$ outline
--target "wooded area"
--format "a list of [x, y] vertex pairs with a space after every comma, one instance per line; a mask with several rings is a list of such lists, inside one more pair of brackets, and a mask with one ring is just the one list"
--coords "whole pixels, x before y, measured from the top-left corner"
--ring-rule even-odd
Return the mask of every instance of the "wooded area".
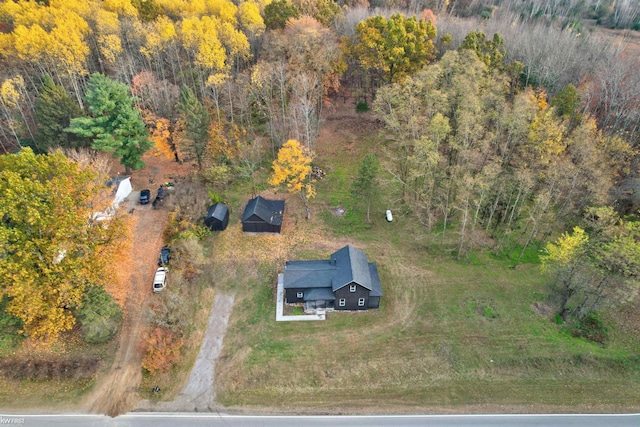
[[[73, 326], [67, 310], [80, 304], [84, 287], [100, 282], [87, 276], [66, 299], [50, 303], [47, 313], [25, 313], [17, 287], [22, 252], [9, 249], [30, 239], [14, 237], [19, 227], [18, 212], [59, 211], [41, 188], [43, 201], [21, 202], [12, 196], [27, 179], [24, 170], [9, 174], [22, 163], [58, 162], [55, 178], [74, 182], [68, 189], [96, 188], [95, 178], [77, 178], [89, 173], [52, 150], [90, 148], [114, 154], [129, 173], [144, 166], [142, 156], [154, 145], [159, 152], [178, 161], [193, 162], [204, 181], [213, 185], [248, 178], [275, 159], [271, 185], [283, 185], [302, 195], [306, 207], [314, 192], [310, 172], [324, 109], [340, 99], [349, 99], [363, 111], [370, 109], [384, 123], [386, 140], [379, 153], [380, 168], [390, 175], [385, 190], [423, 224], [425, 236], [437, 236], [442, 246], [463, 259], [470, 251], [519, 247], [521, 257], [532, 244], [541, 246], [576, 224], [582, 227], [546, 247], [561, 279], [562, 316], [586, 317], [593, 310], [615, 300], [611, 286], [624, 286], [626, 296], [634, 293], [640, 271], [633, 255], [613, 263], [611, 253], [630, 254], [636, 246], [635, 208], [621, 197], [620, 181], [636, 174], [640, 100], [639, 59], [584, 27], [579, 18], [592, 18], [614, 27], [636, 27], [638, 8], [630, 2], [570, 2], [562, 7], [548, 2], [504, 3], [499, 7], [473, 1], [371, 2], [298, 1], [158, 0], [6, 1], [0, 4], [0, 149], [3, 153], [2, 203], [17, 205], [2, 211], [3, 249], [0, 270], [8, 311], [21, 318], [29, 334], [53, 334]], [[352, 190], [366, 199], [367, 213], [380, 184], [369, 171], [378, 171], [378, 159], [368, 157]], [[88, 217], [83, 200], [99, 192], [68, 195], [75, 220]], [[578, 264], [593, 293], [578, 289], [562, 276], [575, 272]], [[65, 249], [69, 260], [72, 248], [38, 249], [50, 265], [54, 251]], [[48, 274], [51, 266], [26, 269], [33, 289], [39, 269]], [[569, 245], [570, 256], [553, 255], [554, 248]], [[595, 226], [606, 209], [608, 226]], [[25, 230], [33, 234], [33, 223], [26, 220]], [[91, 261], [103, 266], [106, 257]], [[58, 292], [57, 281], [48, 290]], [[588, 302], [576, 302], [586, 294]]]

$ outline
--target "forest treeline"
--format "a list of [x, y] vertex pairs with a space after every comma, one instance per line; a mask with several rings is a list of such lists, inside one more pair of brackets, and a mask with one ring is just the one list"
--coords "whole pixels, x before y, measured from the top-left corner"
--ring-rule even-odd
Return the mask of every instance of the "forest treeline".
[[[458, 2], [386, 5], [407, 9], [375, 9], [365, 2], [337, 3], [331, 0], [289, 0], [232, 2], [227, 0], [53, 0], [45, 1], [6, 1], [0, 4], [0, 149], [7, 165], [3, 191], [37, 191], [46, 203], [50, 183], [30, 190], [30, 180], [46, 179], [46, 173], [30, 177], [27, 163], [54, 174], [44, 158], [52, 152], [50, 161], [63, 162], [56, 148], [74, 149], [89, 148], [113, 153], [128, 172], [143, 167], [142, 155], [152, 147], [172, 159], [192, 162], [204, 182], [221, 188], [234, 179], [251, 178], [289, 140], [297, 140], [312, 157], [324, 109], [339, 97], [352, 100], [362, 112], [370, 107], [385, 126], [386, 141], [379, 161], [392, 178], [404, 206], [424, 224], [425, 235], [433, 235], [460, 258], [475, 249], [520, 247], [520, 256], [533, 244], [542, 244], [575, 224], [586, 234], [599, 237], [590, 241], [577, 231], [556, 243], [572, 242], [572, 251], [550, 251], [546, 264], [563, 278], [563, 318], [572, 314], [582, 317], [605, 303], [630, 294], [639, 271], [633, 254], [637, 231], [620, 218], [631, 211], [621, 200], [619, 185], [623, 178], [635, 172], [640, 100], [638, 59], [605, 39], [571, 25], [513, 14], [509, 7], [478, 19], [457, 19], [454, 12], [475, 6]], [[3, 305], [22, 320], [29, 334], [55, 334], [74, 326], [68, 311], [80, 306], [82, 291], [57, 300], [54, 279], [42, 316], [16, 308], [25, 287], [3, 286]], [[0, 263], [1, 282], [14, 284], [17, 270], [32, 278], [63, 249], [49, 244], [32, 252], [6, 252]], [[20, 206], [5, 202], [12, 210], [1, 211], [3, 237], [14, 246], [34, 235], [33, 224], [17, 219]], [[364, 172], [357, 191], [373, 195], [371, 174]], [[621, 255], [616, 263], [601, 253], [614, 247]], [[72, 268], [71, 257], [62, 255], [57, 269]], [[86, 203], [69, 222], [86, 220]], [[87, 289], [94, 279], [86, 275], [78, 289]]]
[[446, 15], [464, 17], [479, 17], [483, 19], [488, 19], [494, 17], [496, 13], [508, 12], [525, 21], [543, 21], [560, 20], [564, 21], [564, 25], [581, 26], [580, 20], [592, 20], [601, 25], [611, 28], [640, 30], [640, 4], [634, 0], [570, 0], [564, 1], [530, 0], [523, 1], [511, 0], [487, 0], [483, 1], [475, 0], [369, 0], [368, 6], [373, 7], [404, 8], [416, 13], [426, 9], [432, 9], [442, 16]]
[[[10, 1], [0, 4], [0, 78], [2, 82], [0, 110], [0, 149], [7, 153], [27, 144], [42, 153], [54, 145], [89, 146], [90, 142], [63, 131], [71, 120], [88, 108], [84, 100], [90, 75], [97, 72], [129, 85], [149, 131], [157, 146], [179, 150], [180, 129], [178, 103], [181, 89], [185, 85], [210, 112], [218, 129], [216, 135], [240, 134], [231, 124], [248, 130], [267, 125], [269, 137], [277, 147], [291, 136], [312, 146], [327, 95], [342, 90], [370, 102], [377, 88], [386, 82], [380, 67], [372, 70], [371, 63], [385, 58], [367, 57], [363, 49], [351, 50], [359, 23], [377, 15], [389, 20], [400, 9], [374, 9], [361, 4], [339, 4], [330, 0], [257, 2], [153, 0], [81, 1], [58, 2]], [[607, 133], [624, 133], [626, 138], [637, 138], [640, 77], [636, 71], [638, 59], [622, 52], [624, 45], [616, 44], [574, 26], [527, 20], [510, 13], [506, 4], [489, 19], [452, 19], [453, 11], [461, 11], [461, 3], [415, 5], [417, 22], [429, 22], [434, 28], [428, 31], [425, 43], [434, 45], [425, 58], [416, 58], [417, 69], [425, 64], [420, 59], [432, 60], [458, 48], [468, 33], [479, 29], [490, 38], [496, 33], [501, 34], [506, 62], [522, 62], [521, 84], [542, 87], [552, 97], [570, 83], [580, 90], [582, 111], [590, 113]], [[218, 152], [231, 149], [239, 143], [232, 141], [221, 142]], [[438, 17], [427, 7], [437, 12], [452, 9]], [[420, 46], [416, 42], [399, 47]]]

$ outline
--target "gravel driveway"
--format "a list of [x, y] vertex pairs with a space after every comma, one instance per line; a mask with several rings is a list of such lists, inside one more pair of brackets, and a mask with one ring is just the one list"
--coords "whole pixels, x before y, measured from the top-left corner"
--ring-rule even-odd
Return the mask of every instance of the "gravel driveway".
[[136, 410], [155, 411], [165, 411], [174, 412], [178, 411], [197, 412], [216, 411], [214, 383], [215, 379], [215, 365], [221, 351], [224, 335], [226, 331], [230, 315], [233, 307], [234, 295], [217, 294], [209, 318], [207, 329], [196, 360], [186, 385], [173, 402], [152, 402], [148, 400], [140, 401]]

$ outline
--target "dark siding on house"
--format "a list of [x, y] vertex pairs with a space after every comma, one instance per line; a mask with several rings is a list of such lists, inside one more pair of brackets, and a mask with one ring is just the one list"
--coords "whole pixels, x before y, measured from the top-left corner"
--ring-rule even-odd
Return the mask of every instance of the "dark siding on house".
[[309, 290], [310, 289], [294, 288], [292, 289], [287, 289], [285, 290], [286, 302], [290, 304], [295, 303], [304, 302], [304, 298], [297, 298], [297, 293], [300, 292], [308, 292]]
[[368, 308], [379, 308], [380, 297], [374, 297], [370, 296], [369, 299], [369, 303]]
[[242, 226], [243, 232], [269, 232], [280, 233], [281, 229], [281, 225], [274, 225], [266, 223], [255, 215], [253, 215], [247, 220], [242, 222]]
[[281, 229], [285, 204], [284, 200], [268, 200], [259, 196], [247, 202], [242, 218], [242, 227], [244, 232], [256, 232], [254, 233], [265, 232], [280, 233]]
[[281, 225], [275, 225], [269, 224], [265, 222], [258, 218], [254, 215], [248, 220], [242, 223], [243, 232], [269, 232], [280, 233], [281, 229]]
[[[350, 287], [353, 283], [353, 282], [335, 291], [335, 296], [336, 298], [334, 306], [335, 310], [366, 310], [369, 306], [369, 290], [361, 286], [356, 284], [356, 292], [350, 292]], [[358, 300], [361, 298], [365, 298], [364, 306], [358, 306]], [[341, 298], [345, 298], [345, 306], [341, 307], [339, 303]]]

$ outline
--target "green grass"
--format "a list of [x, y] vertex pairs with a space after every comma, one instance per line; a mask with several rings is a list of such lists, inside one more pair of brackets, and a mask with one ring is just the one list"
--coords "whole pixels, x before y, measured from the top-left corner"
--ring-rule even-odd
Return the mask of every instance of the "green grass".
[[[394, 207], [394, 222], [384, 221], [385, 200], [393, 200], [388, 190], [372, 208], [371, 223], [364, 222], [365, 213], [349, 193], [358, 159], [381, 143], [372, 136], [362, 137], [356, 151], [335, 149], [324, 152], [319, 144], [316, 162], [329, 172], [317, 185], [318, 195], [311, 203], [315, 215], [311, 222], [296, 221], [296, 229], [276, 240], [259, 240], [245, 236], [227, 238], [236, 246], [250, 245], [251, 255], [270, 251], [273, 243], [288, 247], [288, 259], [306, 259], [326, 256], [332, 243], [351, 242], [364, 250], [370, 259], [378, 263], [384, 294], [380, 309], [361, 313], [330, 313], [325, 322], [275, 322], [275, 275], [282, 270], [283, 256], [275, 256], [258, 266], [247, 258], [243, 260], [222, 241], [219, 247], [218, 260], [233, 259], [233, 268], [220, 267], [218, 279], [236, 292], [236, 303], [225, 340], [222, 357], [217, 368], [217, 398], [223, 405], [269, 407], [284, 411], [319, 412], [421, 412], [440, 407], [455, 407], [460, 411], [472, 404], [487, 408], [523, 407], [532, 412], [543, 412], [551, 407], [561, 411], [590, 410], [600, 407], [637, 408], [640, 394], [640, 361], [636, 354], [640, 339], [628, 331], [634, 327], [615, 323], [622, 317], [614, 313], [603, 317], [610, 327], [610, 341], [605, 347], [573, 336], [553, 321], [553, 316], [540, 314], [535, 305], [546, 305], [549, 291], [539, 268], [539, 248], [531, 244], [521, 255], [522, 247], [506, 246], [497, 255], [486, 252], [471, 252], [458, 260], [441, 237], [441, 227], [430, 234], [399, 206]], [[335, 216], [330, 209], [340, 206], [346, 210], [345, 216]], [[306, 234], [310, 228], [319, 234]]]

